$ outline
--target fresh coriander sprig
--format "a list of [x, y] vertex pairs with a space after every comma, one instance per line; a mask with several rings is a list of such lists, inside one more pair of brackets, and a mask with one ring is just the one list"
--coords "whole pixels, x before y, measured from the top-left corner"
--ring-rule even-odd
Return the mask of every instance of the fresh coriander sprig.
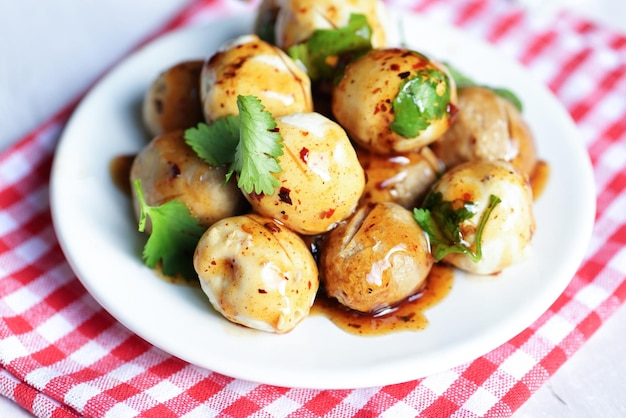
[[140, 207], [140, 215], [138, 225], [138, 230], [144, 233], [148, 217], [151, 222], [151, 232], [143, 250], [143, 257], [145, 264], [152, 269], [161, 261], [161, 267], [163, 274], [171, 276], [181, 274], [189, 278], [193, 270], [191, 255], [205, 229], [197, 219], [193, 217], [187, 206], [179, 200], [171, 200], [158, 206], [147, 205], [141, 185], [141, 180], [137, 179], [134, 183], [134, 188]]
[[185, 139], [187, 143], [201, 159], [213, 166], [218, 166], [232, 163], [234, 154], [239, 141], [239, 118], [233, 115], [229, 115], [218, 119], [211, 124], [201, 123], [195, 128], [190, 128], [185, 131]]
[[450, 101], [450, 86], [446, 73], [433, 69], [421, 69], [401, 82], [399, 91], [392, 103], [394, 114], [394, 119], [390, 125], [391, 130], [407, 138], [414, 138], [422, 131], [428, 128], [433, 121], [441, 119], [448, 110], [448, 105]]
[[283, 139], [276, 129], [276, 122], [270, 113], [266, 111], [260, 100], [253, 96], [239, 96], [237, 101], [240, 121], [240, 140], [237, 146], [233, 162], [227, 175], [227, 179], [235, 172], [239, 173], [238, 186], [247, 193], [251, 193], [272, 195], [280, 182], [271, 174], [281, 172], [281, 168], [276, 157], [283, 155]]
[[475, 262], [479, 262], [482, 258], [482, 234], [492, 212], [501, 201], [499, 197], [490, 194], [488, 205], [481, 216], [475, 234], [474, 243], [475, 251], [472, 250], [465, 240], [460, 227], [461, 223], [476, 215], [477, 210], [475, 202], [465, 202], [459, 207], [455, 209], [453, 202], [443, 200], [442, 194], [438, 192], [431, 193], [425, 198], [424, 207], [414, 209], [414, 218], [420, 226], [428, 235], [434, 260], [438, 262], [451, 253], [459, 253], [467, 255]]
[[273, 173], [279, 173], [281, 169], [278, 159], [283, 153], [283, 138], [277, 130], [276, 122], [272, 115], [268, 112], [257, 97], [238, 95], [237, 100], [239, 116], [226, 116], [215, 121], [209, 125], [202, 123], [196, 128], [191, 128], [185, 131], [185, 140], [201, 159], [212, 165], [229, 165], [229, 169], [226, 175], [225, 181], [229, 180], [233, 174], [238, 173], [238, 187], [247, 193], [263, 194], [272, 195], [279, 184]]
[[446, 63], [446, 67], [454, 80], [457, 88], [469, 87], [474, 86], [486, 88], [492, 90], [497, 95], [507, 100], [516, 107], [519, 112], [523, 112], [523, 105], [520, 99], [515, 93], [508, 89], [496, 87], [492, 87], [484, 85], [480, 85], [451, 65]]
[[347, 26], [334, 29], [316, 29], [309, 39], [288, 49], [289, 56], [296, 61], [301, 63], [305, 67], [310, 78], [314, 80], [332, 78], [335, 68], [333, 64], [338, 57], [350, 53], [361, 53], [372, 48], [371, 40], [372, 30], [365, 15], [352, 13], [349, 17]]

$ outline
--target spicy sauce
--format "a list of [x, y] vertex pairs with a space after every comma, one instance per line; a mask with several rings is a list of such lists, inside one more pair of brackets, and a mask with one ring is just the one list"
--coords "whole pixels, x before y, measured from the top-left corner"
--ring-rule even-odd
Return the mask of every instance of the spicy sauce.
[[121, 155], [113, 158], [109, 164], [109, 170], [111, 178], [115, 186], [121, 191], [128, 196], [131, 196], [130, 172], [135, 155]]
[[395, 307], [377, 315], [369, 315], [350, 310], [339, 303], [336, 299], [327, 297], [320, 291], [311, 310], [312, 315], [323, 315], [327, 317], [337, 326], [350, 333], [362, 336], [378, 336], [400, 331], [419, 331], [425, 329], [429, 322], [424, 312], [442, 301], [449, 293], [453, 285], [454, 267], [436, 264], [432, 267], [424, 287], [420, 292], [401, 303]]
[[530, 183], [533, 195], [534, 200], [536, 200], [540, 197], [544, 190], [547, 184], [550, 173], [550, 167], [548, 163], [543, 161], [539, 161], [536, 165], [530, 178]]

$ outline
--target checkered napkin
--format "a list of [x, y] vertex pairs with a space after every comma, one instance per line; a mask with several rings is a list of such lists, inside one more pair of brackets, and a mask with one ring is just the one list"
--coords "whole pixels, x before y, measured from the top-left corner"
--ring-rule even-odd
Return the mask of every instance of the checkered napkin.
[[[354, 390], [317, 390], [284, 388], [242, 381], [190, 365], [148, 344], [116, 321], [93, 300], [71, 271], [58, 245], [51, 223], [48, 182], [54, 150], [73, 103], [0, 156], [0, 393], [40, 417], [128, 417], [285, 416], [507, 416], [517, 409], [583, 344], [626, 299], [626, 68], [626, 38], [566, 13], [552, 17], [547, 25], [537, 25], [522, 11], [504, 0], [392, 1], [394, 6], [412, 10], [438, 22], [462, 27], [471, 36], [484, 39], [526, 66], [556, 94], [575, 120], [593, 162], [597, 189], [597, 220], [590, 246], [579, 270], [561, 297], [533, 324], [506, 344], [471, 362], [419, 380], [394, 385]], [[253, 7], [233, 0], [223, 1], [198, 0], [176, 17], [164, 31]]]

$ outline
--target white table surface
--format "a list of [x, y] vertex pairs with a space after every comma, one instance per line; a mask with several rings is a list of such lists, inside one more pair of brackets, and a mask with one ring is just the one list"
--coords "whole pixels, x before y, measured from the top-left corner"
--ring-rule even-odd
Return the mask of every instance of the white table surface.
[[[141, 40], [175, 11], [190, 0], [106, 0], [56, 0], [51, 2], [36, 0], [0, 0], [0, 150], [5, 148], [41, 123], [87, 88], [131, 47]], [[624, 306], [594, 334], [588, 342], [539, 390], [516, 413], [514, 417], [626, 417], [626, 306]], [[626, 32], [626, 0], [520, 0], [533, 9], [540, 9], [542, 13], [561, 7], [569, 7], [579, 11], [582, 15]], [[0, 417], [30, 418], [30, 414], [6, 398], [0, 397]]]

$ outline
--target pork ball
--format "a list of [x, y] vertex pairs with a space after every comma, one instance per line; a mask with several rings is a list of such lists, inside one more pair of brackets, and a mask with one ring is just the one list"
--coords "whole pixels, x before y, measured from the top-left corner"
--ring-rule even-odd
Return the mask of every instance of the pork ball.
[[386, 44], [386, 34], [384, 26], [386, 18], [385, 8], [383, 2], [375, 0], [349, 0], [340, 2], [327, 0], [266, 0], [267, 6], [261, 6], [261, 10], [275, 10], [275, 39], [276, 45], [285, 50], [310, 38], [314, 31], [320, 29], [334, 29], [347, 26], [351, 14], [361, 14], [365, 16], [372, 31], [371, 40], [373, 48], [383, 48]]
[[493, 90], [483, 87], [474, 86], [458, 89], [458, 111], [450, 128], [439, 140], [432, 144], [432, 149], [448, 168], [465, 161], [478, 160], [486, 160], [490, 161], [501, 160], [508, 161], [519, 171], [529, 178], [537, 163], [536, 149], [533, 135], [529, 127], [518, 110], [511, 102], [496, 94]]
[[317, 266], [308, 248], [299, 236], [274, 220], [253, 214], [224, 218], [212, 225], [201, 238], [196, 249], [193, 261], [201, 286], [215, 309], [232, 322], [262, 331], [284, 333], [290, 331], [308, 315], [315, 298], [319, 285]]
[[345, 73], [334, 90], [332, 108], [335, 118], [346, 130], [352, 139], [362, 147], [381, 154], [401, 153], [416, 150], [435, 141], [448, 129], [456, 102], [456, 89], [453, 79], [449, 77], [446, 69], [418, 52], [399, 48], [372, 50], [347, 66]]
[[342, 304], [356, 311], [373, 314], [395, 305], [413, 295], [421, 289], [433, 264], [433, 260], [425, 234], [413, 218], [412, 213], [399, 205], [387, 202], [366, 205], [359, 208], [353, 217], [337, 226], [326, 238], [321, 254], [320, 269], [324, 287], [328, 295], [335, 298]]
[[[433, 188], [432, 193], [440, 193], [442, 201], [451, 202], [455, 209], [465, 205], [473, 209], [474, 215], [460, 223], [461, 241], [475, 253], [477, 249], [476, 237], [481, 220], [486, 215], [480, 241], [482, 249], [482, 258], [476, 262], [467, 254], [457, 253], [448, 254], [443, 260], [463, 270], [478, 274], [495, 274], [506, 268], [527, 258], [531, 249], [531, 240], [535, 230], [532, 192], [528, 181], [509, 163], [502, 161], [472, 161], [458, 165], [444, 173]], [[500, 198], [500, 203], [496, 204], [489, 213], [490, 195]]]
[[200, 76], [204, 60], [191, 60], [176, 64], [162, 72], [151, 84], [144, 97], [142, 108], [142, 112], [144, 124], [151, 137], [175, 130], [191, 128], [204, 120], [199, 92], [200, 84]]
[[295, 64], [293, 60], [278, 48], [260, 39], [255, 35], [245, 35], [226, 42], [218, 51], [205, 61], [201, 75], [201, 100], [206, 121], [211, 122], [223, 116], [238, 114], [237, 95], [253, 95], [260, 99], [265, 107], [274, 117], [299, 112], [307, 112], [312, 110], [311, 82], [307, 74]]
[[366, 175], [366, 184], [361, 200], [361, 204], [368, 202], [394, 202], [410, 210], [419, 205], [424, 197], [443, 170], [442, 165], [429, 148], [425, 147], [417, 151], [402, 154], [382, 155], [367, 151], [359, 147], [357, 151], [357, 155]]
[[276, 219], [298, 233], [309, 235], [319, 234], [330, 230], [340, 221], [348, 217], [355, 210], [365, 185], [364, 173], [353, 147], [341, 126], [316, 112], [294, 114], [276, 118], [277, 129], [283, 137], [284, 153], [278, 159], [282, 171], [274, 174], [280, 184], [272, 195], [251, 193], [246, 195], [254, 210], [265, 216]]
[[[137, 179], [141, 180], [142, 190], [148, 205], [156, 206], [171, 200], [176, 199], [186, 204], [190, 211], [203, 225], [207, 227], [219, 219], [241, 213], [249, 207], [234, 181], [224, 184], [227, 169], [222, 166], [212, 166], [201, 160], [185, 142], [183, 131], [173, 131], [156, 137], [142, 149], [135, 158], [131, 167], [130, 176], [131, 185]], [[136, 215], [140, 213], [138, 201], [133, 189], [133, 199]], [[148, 232], [151, 227], [148, 222]]]

